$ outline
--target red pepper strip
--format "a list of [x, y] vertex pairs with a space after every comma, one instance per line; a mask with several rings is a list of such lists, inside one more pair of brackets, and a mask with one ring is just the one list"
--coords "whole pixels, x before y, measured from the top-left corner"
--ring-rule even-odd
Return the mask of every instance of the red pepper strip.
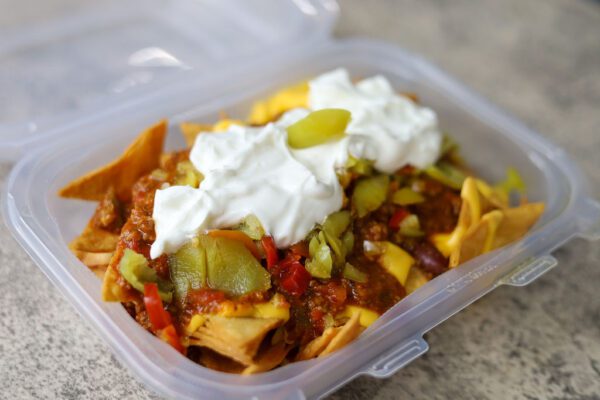
[[230, 239], [239, 241], [259, 260], [261, 259], [261, 255], [256, 245], [252, 239], [247, 235], [241, 231], [229, 230], [213, 230], [208, 232], [208, 235], [212, 237], [222, 237]]
[[266, 257], [267, 264], [267, 268], [271, 268], [277, 264], [279, 260], [276, 246], [272, 237], [270, 236], [262, 236], [261, 243], [263, 247]]
[[156, 283], [146, 283], [144, 286], [144, 302], [147, 313], [153, 329], [157, 331], [171, 324], [171, 318], [169, 313], [164, 309], [163, 304], [158, 292], [158, 288]]
[[158, 286], [154, 283], [146, 283], [144, 286], [144, 302], [152, 327], [159, 338], [168, 343], [178, 351], [183, 354], [185, 353], [185, 349], [181, 344], [176, 330], [172, 323], [170, 314], [164, 309], [163, 304], [158, 292]]
[[178, 351], [183, 354], [185, 354], [185, 347], [181, 345], [178, 335], [173, 325], [174, 324], [170, 324], [163, 329], [159, 331], [159, 338], [168, 343]]
[[299, 296], [303, 294], [308, 288], [311, 278], [310, 274], [300, 262], [294, 261], [287, 266], [283, 274], [283, 278], [281, 282], [282, 288], [292, 295]]
[[389, 227], [395, 230], [398, 230], [402, 221], [411, 214], [410, 213], [410, 212], [404, 208], [399, 208], [393, 215], [390, 219], [389, 222]]

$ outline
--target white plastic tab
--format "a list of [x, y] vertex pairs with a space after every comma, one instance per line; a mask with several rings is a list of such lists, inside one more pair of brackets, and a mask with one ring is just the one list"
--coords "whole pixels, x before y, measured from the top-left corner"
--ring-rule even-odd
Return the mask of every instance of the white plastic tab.
[[501, 281], [502, 284], [521, 287], [529, 284], [551, 269], [557, 265], [557, 261], [552, 255], [547, 255], [533, 259], [533, 261], [528, 261], [522, 264], [508, 277]]
[[378, 359], [376, 361], [371, 367], [363, 373], [367, 375], [378, 378], [386, 378], [391, 376], [399, 370], [429, 350], [429, 346], [423, 338], [419, 337], [413, 339], [406, 343], [401, 344], [401, 345]]

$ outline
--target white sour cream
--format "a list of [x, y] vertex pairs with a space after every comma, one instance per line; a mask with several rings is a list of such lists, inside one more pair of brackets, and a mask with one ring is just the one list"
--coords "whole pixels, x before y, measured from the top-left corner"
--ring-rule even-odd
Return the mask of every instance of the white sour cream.
[[310, 82], [309, 104], [311, 109], [344, 108], [353, 113], [345, 138], [300, 150], [288, 148], [285, 128], [308, 114], [310, 110], [294, 109], [284, 114], [277, 122], [258, 128], [233, 125], [226, 132], [199, 134], [190, 153], [190, 161], [205, 177], [198, 189], [184, 186], [174, 186], [156, 191], [153, 211], [156, 239], [151, 248], [151, 257], [155, 258], [165, 253], [172, 253], [199, 233], [211, 229], [231, 227], [239, 223], [248, 215], [253, 214], [260, 220], [266, 232], [273, 237], [278, 247], [283, 248], [304, 239], [313, 227], [342, 206], [343, 190], [337, 178], [336, 170], [345, 166], [349, 153], [358, 158], [374, 159], [376, 168], [389, 174], [409, 163], [421, 168], [434, 162], [439, 154], [441, 136], [437, 128], [436, 115], [430, 110], [416, 105], [408, 99], [395, 94], [384, 77], [369, 78], [353, 86], [346, 71], [339, 69], [323, 75]]
[[286, 247], [303, 239], [316, 223], [322, 222], [326, 216], [340, 209], [342, 205], [343, 190], [338, 181], [335, 170], [345, 164], [348, 156], [348, 147], [355, 139], [348, 137], [338, 141], [302, 150], [293, 151], [288, 148], [285, 128], [277, 124], [270, 124], [262, 128], [231, 126], [227, 132], [202, 134], [198, 136], [190, 154], [190, 161], [205, 177], [198, 189], [187, 186], [174, 186], [156, 191], [153, 214], [155, 223], [156, 239], [151, 248], [151, 257], [155, 258], [164, 253], [171, 253], [199, 233], [214, 228], [234, 226], [250, 213], [260, 220], [267, 233], [272, 235], [278, 247]]
[[391, 174], [405, 165], [410, 164], [418, 168], [423, 168], [435, 162], [439, 156], [442, 136], [437, 125], [437, 115], [430, 109], [417, 105], [407, 97], [396, 94], [387, 79], [382, 76], [376, 76], [360, 81], [355, 85], [351, 82], [348, 72], [343, 69], [337, 69], [320, 76], [310, 82], [309, 107], [314, 110], [326, 108], [342, 108], [351, 112], [352, 118], [346, 130], [347, 135], [357, 134], [367, 136], [370, 140], [375, 157], [375, 167], [380, 171]]

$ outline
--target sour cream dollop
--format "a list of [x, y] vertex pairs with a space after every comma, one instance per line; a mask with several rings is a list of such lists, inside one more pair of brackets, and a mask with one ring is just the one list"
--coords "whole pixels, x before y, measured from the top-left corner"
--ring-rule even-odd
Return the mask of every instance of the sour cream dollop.
[[[199, 135], [190, 153], [190, 161], [205, 176], [199, 188], [184, 186], [173, 186], [157, 191], [155, 195], [153, 218], [155, 223], [156, 239], [151, 248], [151, 257], [155, 258], [164, 253], [171, 253], [200, 232], [215, 228], [235, 226], [251, 213], [258, 218], [266, 231], [272, 236], [279, 247], [286, 247], [303, 239], [316, 223], [323, 221], [326, 216], [340, 209], [342, 205], [343, 190], [334, 171], [346, 163], [350, 146], [357, 138], [347, 137], [341, 140], [302, 150], [293, 150], [288, 147], [285, 127], [278, 124], [269, 124], [262, 128], [232, 126], [227, 132]], [[306, 115], [307, 111], [295, 111], [296, 118], [289, 118], [290, 123]]]
[[317, 223], [322, 223], [327, 216], [342, 207], [343, 191], [335, 172], [346, 164], [349, 154], [355, 157], [375, 160], [375, 167], [383, 172], [390, 173], [409, 163], [421, 168], [432, 163], [439, 157], [441, 139], [435, 114], [431, 111], [395, 94], [385, 78], [378, 76], [364, 80], [354, 86], [345, 70], [339, 69], [320, 76], [310, 82], [309, 105], [312, 110], [327, 108], [344, 108], [352, 113], [345, 138], [300, 150], [288, 147], [286, 127], [307, 115], [311, 111], [304, 109], [294, 109], [284, 114], [278, 121], [259, 128], [233, 125], [225, 132], [198, 135], [190, 153], [190, 162], [205, 176], [200, 187], [174, 186], [156, 191], [153, 212], [156, 235], [150, 254], [153, 259], [165, 253], [172, 253], [199, 233], [212, 229], [235, 226], [251, 213], [260, 220], [266, 232], [273, 237], [278, 247], [283, 248], [302, 240]]
[[419, 168], [423, 168], [435, 162], [439, 156], [442, 136], [438, 128], [437, 116], [431, 109], [417, 105], [406, 96], [397, 95], [386, 78], [380, 75], [365, 79], [353, 84], [346, 69], [337, 69], [319, 76], [310, 82], [309, 105], [311, 109], [336, 108], [346, 109], [351, 112], [352, 118], [346, 130], [347, 134], [365, 135], [369, 138], [373, 147], [372, 151], [375, 155], [375, 167], [380, 171], [391, 174], [405, 165], [410, 164]]

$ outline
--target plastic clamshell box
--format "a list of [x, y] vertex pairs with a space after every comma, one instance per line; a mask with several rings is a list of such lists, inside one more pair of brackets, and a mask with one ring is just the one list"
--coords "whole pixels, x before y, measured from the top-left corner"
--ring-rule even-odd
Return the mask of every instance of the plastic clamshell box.
[[[168, 397], [219, 399], [255, 398], [300, 399], [322, 397], [360, 374], [387, 378], [429, 349], [423, 334], [501, 284], [524, 286], [557, 264], [549, 252], [577, 235], [591, 240], [600, 238], [600, 205], [589, 197], [584, 179], [575, 165], [562, 150], [503, 113], [424, 60], [397, 47], [366, 40], [335, 40], [329, 35], [338, 12], [335, 1], [304, 0], [273, 2], [265, 0], [235, 1], [170, 0], [77, 3], [77, 10], [50, 23], [36, 25], [37, 14], [21, 16], [31, 29], [0, 35], [0, 100], [7, 103], [0, 108], [0, 156], [17, 161], [3, 191], [2, 211], [9, 229], [42, 270], [111, 347], [115, 355], [151, 388]], [[508, 165], [517, 167], [524, 177], [532, 199], [547, 202], [546, 213], [530, 233], [519, 242], [477, 258], [434, 279], [392, 308], [350, 345], [328, 357], [291, 364], [266, 373], [245, 377], [217, 372], [191, 362], [138, 325], [120, 305], [101, 302], [100, 281], [69, 252], [66, 244], [80, 232], [91, 214], [95, 204], [57, 198], [57, 189], [73, 178], [116, 157], [139, 131], [161, 118], [170, 118], [169, 148], [183, 147], [176, 124], [184, 120], [213, 121], [221, 110], [243, 118], [252, 101], [281, 87], [340, 66], [348, 68], [354, 76], [386, 75], [397, 89], [416, 92], [424, 103], [438, 112], [441, 127], [456, 137], [469, 164], [487, 179], [499, 179]], [[75, 1], [45, 1], [39, 15], [65, 14], [59, 6]]]

